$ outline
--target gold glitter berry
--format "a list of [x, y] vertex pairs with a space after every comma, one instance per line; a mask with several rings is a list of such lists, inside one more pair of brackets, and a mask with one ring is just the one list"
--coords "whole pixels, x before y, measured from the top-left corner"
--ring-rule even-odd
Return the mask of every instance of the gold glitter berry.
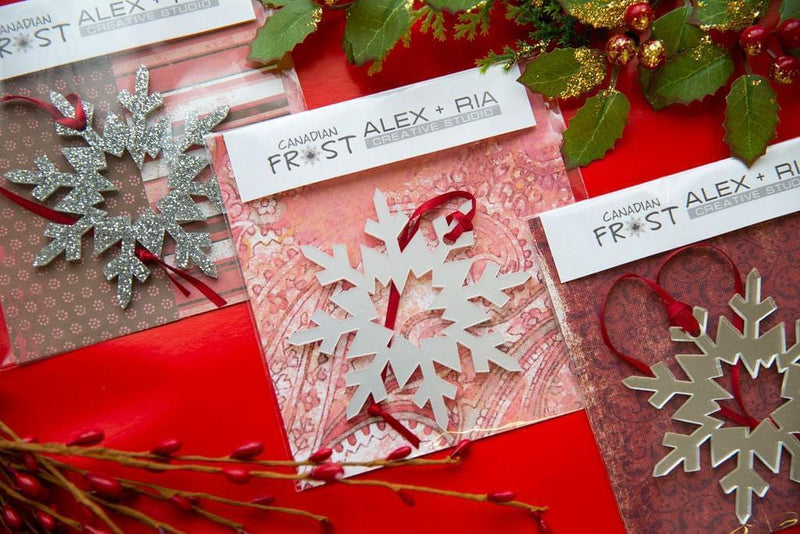
[[569, 14], [577, 18], [582, 22], [587, 23], [596, 28], [615, 28], [624, 25], [624, 15], [628, 6], [641, 2], [643, 0], [613, 0], [609, 1], [599, 0], [593, 0], [577, 5], [572, 4], [576, 0], [569, 0], [564, 3]]
[[646, 68], [650, 69], [654, 69], [662, 64], [666, 57], [666, 50], [664, 44], [661, 40], [649, 40], [641, 44], [638, 54], [639, 63]]
[[606, 57], [610, 63], [622, 66], [625, 65], [636, 56], [636, 48], [632, 39], [624, 34], [618, 34], [609, 38], [606, 47]]
[[775, 81], [783, 85], [790, 85], [800, 76], [797, 70], [789, 70], [782, 68], [776, 61], [770, 65], [770, 75]]

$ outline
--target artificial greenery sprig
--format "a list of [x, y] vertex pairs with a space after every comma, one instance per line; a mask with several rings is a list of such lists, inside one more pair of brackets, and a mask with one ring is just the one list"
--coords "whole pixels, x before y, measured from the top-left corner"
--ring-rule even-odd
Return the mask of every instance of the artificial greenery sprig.
[[[276, 11], [258, 33], [251, 46], [251, 59], [266, 63], [277, 61], [314, 31], [328, 9], [347, 9], [343, 48], [349, 61], [356, 65], [368, 65], [370, 74], [377, 71], [398, 42], [408, 44], [414, 27], [439, 39], [473, 39], [490, 31], [491, 12], [503, 5], [506, 17], [528, 30], [526, 38], [476, 61], [484, 69], [497, 62], [508, 68], [523, 60], [528, 61], [520, 81], [533, 91], [552, 99], [586, 99], [567, 127], [562, 152], [568, 167], [582, 166], [603, 157], [623, 134], [631, 107], [627, 96], [616, 88], [615, 79], [620, 70], [638, 67], [640, 88], [653, 110], [696, 102], [727, 88], [724, 138], [733, 155], [751, 166], [775, 137], [780, 114], [774, 84], [797, 84], [800, 76], [800, 2], [796, 0], [689, 0], [671, 9], [643, 0], [355, 0], [346, 3], [334, 0], [261, 0]], [[758, 73], [749, 60], [759, 54], [770, 54], [769, 72]]]

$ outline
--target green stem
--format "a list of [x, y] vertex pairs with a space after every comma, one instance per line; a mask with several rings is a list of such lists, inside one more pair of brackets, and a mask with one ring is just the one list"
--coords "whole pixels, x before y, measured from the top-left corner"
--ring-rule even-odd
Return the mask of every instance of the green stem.
[[612, 89], [616, 89], [616, 85], [618, 78], [620, 70], [620, 66], [618, 65], [614, 65], [612, 69], [610, 82], [608, 86]]
[[547, 507], [536, 506], [519, 501], [499, 502], [489, 501], [487, 494], [476, 494], [436, 488], [376, 480], [366, 479], [339, 479], [338, 482], [346, 485], [359, 486], [364, 486], [383, 487], [391, 490], [397, 492], [402, 490], [433, 494], [441, 496], [451, 497], [479, 502], [489, 502], [496, 505], [512, 507], [523, 509], [532, 512], [543, 512], [547, 510]]

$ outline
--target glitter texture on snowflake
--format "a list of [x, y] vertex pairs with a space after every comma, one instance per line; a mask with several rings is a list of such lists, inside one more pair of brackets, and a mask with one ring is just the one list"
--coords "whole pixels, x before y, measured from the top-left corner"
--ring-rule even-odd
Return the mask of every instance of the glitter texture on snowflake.
[[[92, 103], [82, 102], [88, 124], [81, 132], [56, 123], [56, 131], [60, 136], [81, 136], [89, 146], [62, 148], [62, 153], [75, 172], [61, 172], [45, 155], [35, 158], [36, 171], [14, 170], [4, 174], [13, 183], [35, 186], [30, 194], [43, 203], [61, 187], [69, 192], [54, 206], [55, 210], [80, 217], [74, 224], [48, 224], [43, 233], [52, 240], [34, 259], [34, 267], [44, 266], [64, 252], [67, 262], [80, 260], [82, 237], [90, 231], [94, 232], [94, 252], [97, 256], [119, 242], [120, 248], [116, 256], [104, 266], [106, 279], [117, 278], [117, 296], [120, 306], [124, 308], [130, 303], [134, 278], [144, 283], [151, 271], [136, 255], [137, 244], [161, 259], [165, 233], [175, 241], [175, 261], [178, 267], [187, 268], [191, 259], [207, 276], [217, 277], [216, 265], [204, 251], [210, 249], [211, 241], [209, 232], [190, 232], [183, 229], [184, 224], [207, 219], [192, 197], [206, 197], [220, 212], [224, 211], [218, 184], [213, 178], [205, 183], [194, 180], [209, 163], [205, 157], [185, 153], [190, 147], [203, 144], [203, 137], [227, 116], [228, 106], [219, 107], [201, 119], [191, 113], [186, 117], [184, 135], [173, 141], [169, 120], [162, 119], [151, 125], [147, 117], [164, 102], [159, 93], [149, 93], [149, 71], [142, 65], [136, 73], [134, 93], [122, 89], [117, 100], [130, 113], [128, 122], [111, 113], [105, 122], [102, 135], [92, 127], [93, 109]], [[168, 194], [157, 203], [158, 211], [148, 209], [134, 223], [128, 215], [112, 217], [96, 206], [104, 202], [103, 192], [116, 190], [114, 184], [99, 172], [107, 168], [106, 154], [122, 157], [126, 150], [141, 170], [146, 155], [155, 158], [161, 155], [168, 165]], [[53, 92], [50, 96], [53, 103], [64, 116], [75, 117], [75, 109], [63, 95]]]
[[[432, 223], [438, 243], [430, 249], [422, 232], [417, 232], [403, 251], [399, 249], [398, 238], [409, 218], [401, 213], [390, 213], [385, 196], [376, 190], [374, 202], [378, 220], [368, 220], [364, 232], [384, 243], [385, 252], [361, 246], [363, 273], [352, 267], [344, 245], [334, 245], [332, 256], [312, 246], [302, 246], [303, 255], [324, 269], [316, 275], [323, 287], [345, 281], [353, 286], [335, 293], [330, 300], [348, 314], [341, 321], [318, 309], [310, 318], [318, 327], [296, 332], [290, 336], [289, 343], [299, 346], [321, 342], [320, 351], [330, 356], [339, 343], [350, 334], [355, 334], [347, 352], [347, 358], [372, 358], [366, 366], [347, 372], [347, 386], [356, 388], [347, 408], [348, 419], [357, 415], [370, 397], [377, 403], [387, 398], [383, 373], [389, 367], [401, 388], [405, 387], [412, 375], [419, 370], [421, 381], [412, 401], [421, 408], [430, 403], [437, 425], [446, 429], [449, 418], [444, 398], [455, 399], [457, 387], [438, 374], [435, 364], [457, 372], [461, 371], [459, 346], [468, 348], [476, 372], [488, 373], [492, 363], [508, 371], [521, 371], [519, 363], [498, 348], [505, 341], [501, 333], [477, 336], [468, 330], [491, 319], [485, 308], [472, 301], [480, 296], [500, 308], [511, 299], [503, 291], [524, 284], [530, 276], [524, 272], [501, 274], [499, 265], [489, 262], [479, 280], [465, 284], [473, 262], [471, 258], [446, 262], [451, 253], [471, 247], [474, 243], [473, 232], [465, 232], [452, 244], [445, 243], [444, 237], [457, 223], [447, 223], [445, 216], [437, 217]], [[432, 286], [439, 290], [428, 310], [442, 310], [442, 318], [451, 323], [436, 337], [422, 338], [418, 346], [377, 322], [379, 315], [371, 298], [376, 289], [376, 281], [383, 285], [393, 282], [401, 295], [411, 273], [418, 278], [431, 273]], [[465, 214], [470, 207], [467, 202], [459, 209]]]
[[[702, 354], [678, 354], [675, 358], [689, 380], [678, 380], [662, 361], [652, 367], [653, 377], [633, 376], [622, 381], [631, 389], [655, 392], [648, 401], [659, 410], [674, 396], [681, 395], [689, 397], [673, 415], [672, 419], [698, 426], [691, 434], [666, 433], [662, 443], [672, 449], [654, 468], [654, 476], [664, 476], [682, 463], [685, 472], [700, 471], [700, 448], [706, 441], [710, 442], [712, 468], [716, 468], [732, 458], [736, 458], [736, 466], [719, 481], [725, 494], [735, 493], [735, 510], [739, 523], [746, 524], [752, 513], [752, 493], [764, 498], [770, 486], [754, 469], [755, 458], [774, 473], [779, 473], [783, 448], [791, 455], [790, 480], [800, 483], [800, 441], [796, 435], [800, 430], [800, 319], [795, 324], [795, 344], [787, 349], [784, 323], [779, 324], [762, 335], [759, 323], [777, 309], [773, 298], [761, 299], [761, 276], [754, 268], [748, 275], [745, 296], [735, 295], [728, 304], [743, 320], [743, 332], [738, 331], [725, 317], [720, 317], [715, 341], [706, 333], [708, 316], [707, 310], [696, 306], [693, 313], [700, 325], [700, 333], [695, 337], [676, 327], [671, 328], [671, 340], [692, 343], [701, 350]], [[752, 430], [746, 427], [724, 427], [724, 421], [714, 415], [720, 408], [718, 402], [733, 397], [714, 380], [722, 375], [721, 362], [733, 365], [742, 362], [750, 375], [755, 379], [761, 367], [770, 368], [774, 365], [783, 378], [781, 396], [786, 401]]]

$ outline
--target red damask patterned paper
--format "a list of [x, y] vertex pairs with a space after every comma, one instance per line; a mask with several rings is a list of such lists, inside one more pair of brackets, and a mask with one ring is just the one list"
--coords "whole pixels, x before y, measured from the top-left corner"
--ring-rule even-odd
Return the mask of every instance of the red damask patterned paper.
[[[390, 387], [387, 409], [424, 441], [417, 454], [428, 453], [467, 438], [474, 439], [579, 409], [583, 403], [568, 368], [566, 349], [560, 337], [547, 294], [539, 276], [525, 217], [572, 201], [570, 183], [559, 153], [560, 137], [542, 100], [533, 101], [537, 124], [535, 128], [328, 181], [248, 203], [240, 202], [221, 137], [211, 143], [215, 171], [219, 177], [266, 361], [274, 385], [292, 454], [300, 460], [321, 447], [333, 447], [335, 460], [364, 460], [384, 455], [406, 442], [395, 431], [363, 413], [348, 421], [344, 412], [352, 391], [345, 386], [345, 375], [353, 363], [345, 359], [341, 344], [332, 356], [321, 355], [317, 347], [292, 347], [286, 340], [294, 331], [311, 327], [310, 316], [317, 309], [331, 311], [327, 298], [336, 288], [321, 288], [315, 276], [319, 269], [302, 255], [300, 245], [313, 245], [328, 252], [332, 244], [345, 243], [354, 264], [360, 262], [359, 245], [374, 246], [378, 243], [363, 232], [366, 219], [374, 217], [373, 196], [377, 187], [386, 194], [391, 209], [409, 214], [424, 201], [450, 190], [466, 190], [477, 196], [476, 245], [465, 253], [480, 260], [490, 260], [500, 264], [503, 272], [523, 269], [533, 274], [533, 280], [511, 293], [511, 303], [493, 313], [493, 323], [481, 329], [501, 331], [507, 341], [502, 348], [522, 364], [523, 373], [509, 373], [496, 368], [486, 375], [477, 374], [463, 357], [464, 373], [446, 376], [459, 387], [455, 402], [449, 404], [451, 425], [445, 432], [436, 427], [430, 409], [418, 409], [411, 401], [417, 379], [413, 377], [405, 390]], [[411, 341], [437, 334], [445, 324], [437, 315], [422, 310], [434, 297], [428, 278], [413, 281], [403, 293], [397, 329]], [[375, 295], [377, 309], [385, 312], [389, 289], [383, 287]]]
[[[618, 360], [604, 344], [600, 334], [599, 315], [603, 299], [616, 278], [630, 272], [654, 279], [667, 254], [658, 255], [564, 284], [560, 284], [540, 219], [531, 220], [531, 228], [563, 333], [570, 350], [573, 369], [583, 392], [586, 408], [627, 528], [631, 533], [675, 532], [686, 533], [767, 533], [798, 524], [800, 517], [800, 487], [789, 479], [790, 456], [784, 451], [780, 473], [774, 474], [756, 462], [758, 472], [771, 486], [765, 498], [753, 497], [753, 516], [744, 527], [736, 520], [733, 495], [724, 495], [718, 481], [733, 468], [731, 461], [712, 470], [708, 443], [701, 448], [701, 471], [686, 474], [680, 467], [663, 477], [652, 477], [653, 466], [671, 450], [661, 444], [666, 431], [685, 433], [696, 427], [669, 419], [681, 403], [674, 400], [660, 411], [648, 404], [650, 393], [628, 389], [621, 382], [638, 371]], [[788, 347], [794, 343], [794, 322], [800, 315], [800, 248], [800, 214], [795, 214], [734, 232], [706, 241], [727, 253], [744, 275], [756, 267], [762, 276], [762, 298], [773, 297], [779, 309], [762, 324], [761, 333], [784, 321]], [[623, 283], [611, 296], [605, 315], [610, 337], [619, 351], [645, 361], [649, 365], [663, 360], [677, 377], [683, 376], [674, 359], [674, 354], [694, 352], [686, 343], [670, 342], [667, 320], [657, 296], [642, 283]], [[734, 295], [732, 271], [722, 256], [703, 248], [682, 253], [666, 265], [661, 284], [679, 300], [710, 310], [709, 332], [715, 332], [719, 315], [733, 316], [726, 303]], [[781, 376], [773, 369], [763, 370], [755, 380], [742, 370], [743, 403], [759, 421], [780, 405]], [[731, 392], [729, 368], [719, 383]], [[736, 411], [734, 400], [720, 402]]]

